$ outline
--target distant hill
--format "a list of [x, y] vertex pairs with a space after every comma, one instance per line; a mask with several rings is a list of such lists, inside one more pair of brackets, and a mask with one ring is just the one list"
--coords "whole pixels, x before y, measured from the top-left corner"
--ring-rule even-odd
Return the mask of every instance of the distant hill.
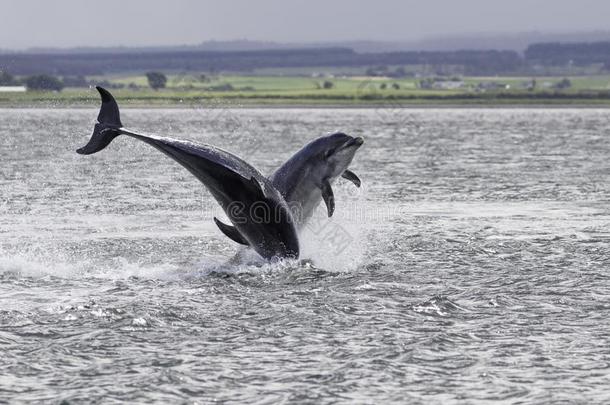
[[489, 74], [515, 72], [522, 64], [522, 58], [515, 51], [499, 51], [411, 52], [357, 53], [348, 48], [311, 48], [309, 49], [297, 49], [249, 51], [205, 51], [199, 50], [177, 51], [116, 52], [94, 53], [21, 53], [0, 55], [0, 69], [16, 75], [49, 74], [65, 76], [70, 75], [96, 75], [120, 72], [144, 72], [148, 70], [160, 70], [168, 72], [250, 72], [256, 69], [267, 68], [322, 67], [369, 67], [410, 65], [443, 67], [450, 66], [461, 66], [466, 74]]
[[203, 42], [201, 44], [189, 45], [160, 46], [138, 47], [129, 47], [125, 46], [111, 47], [87, 47], [65, 48], [30, 48], [18, 53], [53, 54], [98, 54], [102, 53], [106, 54], [135, 53], [181, 52], [196, 51], [219, 51], [224, 52], [247, 51], [280, 50], [303, 48], [321, 48], [314, 44], [300, 44], [280, 43], [269, 41], [254, 41], [246, 40], [218, 41], [212, 40]]
[[479, 33], [432, 36], [417, 40], [393, 41], [382, 41], [368, 40], [286, 43], [271, 41], [256, 41], [244, 39], [225, 41], [210, 40], [194, 45], [161, 46], [141, 47], [89, 47], [67, 48], [32, 48], [18, 52], [0, 49], [0, 53], [72, 54], [117, 53], [132, 53], [196, 51], [251, 51], [326, 48], [349, 48], [358, 53], [380, 53], [410, 51], [445, 51], [468, 50], [509, 50], [523, 53], [533, 43], [551, 43], [555, 42], [568, 43], [610, 41], [610, 31], [571, 32], [561, 33], [534, 32], [512, 33]]
[[548, 66], [560, 66], [565, 65], [588, 66], [594, 64], [605, 64], [610, 67], [610, 41], [603, 42], [569, 43], [560, 43], [558, 42], [533, 44], [529, 46], [525, 52], [525, 58], [532, 63]]
[[[466, 75], [527, 74], [539, 72], [545, 67], [554, 67], [574, 73], [573, 66], [581, 67], [580, 71], [595, 69], [600, 73], [610, 69], [610, 33], [593, 33], [554, 35], [533, 33], [508, 36], [457, 37], [430, 39], [424, 44], [375, 41], [356, 41], [331, 43], [295, 44], [240, 40], [236, 41], [210, 41], [197, 45], [134, 48], [126, 47], [104, 48], [42, 49], [18, 52], [0, 53], [0, 70], [16, 75], [52, 74], [62, 76], [99, 75], [112, 73], [137, 72], [156, 70], [167, 72], [253, 72], [259, 69], [272, 68], [357, 68], [389, 73], [390, 67], [403, 69], [394, 74], [408, 75], [405, 66], [411, 66], [409, 74]], [[582, 38], [604, 38], [608, 40], [574, 42]], [[528, 42], [532, 40], [553, 38], [547, 42]]]
[[[582, 43], [589, 42], [610, 41], [610, 31], [593, 31], [591, 32], [553, 33], [527, 32], [515, 34], [496, 34], [492, 33], [480, 34], [469, 34], [432, 37], [405, 45], [413, 47], [412, 49], [420, 49], [441, 51], [448, 50], [468, 49], [475, 50], [497, 49], [498, 50], [511, 50], [519, 52], [524, 52], [530, 44], [555, 42], [568, 43]], [[362, 53], [362, 49], [353, 48]]]

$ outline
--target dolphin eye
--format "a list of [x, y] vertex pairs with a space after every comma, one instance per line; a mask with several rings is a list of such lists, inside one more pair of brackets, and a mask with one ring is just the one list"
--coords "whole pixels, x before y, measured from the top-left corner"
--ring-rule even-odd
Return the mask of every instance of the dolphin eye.
[[325, 154], [325, 158], [327, 158], [331, 156], [335, 153], [335, 150], [334, 149], [330, 149], [328, 150], [327, 150]]

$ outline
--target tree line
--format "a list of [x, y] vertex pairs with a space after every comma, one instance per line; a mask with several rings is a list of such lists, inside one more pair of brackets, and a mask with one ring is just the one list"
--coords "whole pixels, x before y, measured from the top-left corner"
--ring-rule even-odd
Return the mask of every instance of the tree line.
[[[17, 86], [24, 85], [28, 90], [47, 91], [60, 91], [65, 87], [86, 87], [97, 83], [92, 83], [88, 81], [82, 76], [60, 78], [52, 75], [44, 74], [27, 76], [20, 79], [5, 71], [0, 71], [0, 86]], [[167, 82], [167, 76], [161, 72], [152, 71], [146, 73], [147, 80], [150, 87], [157, 90], [165, 87]], [[113, 87], [108, 84], [107, 87]]]
[[[610, 42], [589, 43], [542, 43], [530, 45], [523, 55], [513, 51], [483, 50], [388, 52], [380, 53], [358, 53], [348, 48], [333, 48], [230, 52], [226, 51], [155, 51], [135, 53], [122, 52], [70, 54], [18, 54], [0, 53], [0, 70], [9, 71], [16, 75], [33, 75], [46, 74], [60, 76], [74, 76], [101, 75], [115, 72], [136, 71], [199, 71], [212, 72], [225, 71], [246, 72], [261, 68], [316, 67], [359, 67], [368, 68], [378, 66], [426, 66], [440, 71], [449, 67], [460, 67], [461, 74], [474, 75], [505, 74], [518, 73], [534, 65], [563, 66], [567, 64], [586, 65], [601, 63], [610, 67]], [[378, 72], [401, 75], [405, 72]]]
[[523, 62], [519, 54], [512, 51], [470, 51], [432, 52], [424, 51], [373, 53], [357, 53], [347, 48], [313, 49], [229, 52], [213, 51], [152, 52], [132, 54], [125, 53], [57, 54], [0, 54], [0, 70], [7, 70], [17, 75], [50, 74], [63, 76], [68, 75], [101, 75], [115, 72], [156, 70], [165, 71], [198, 71], [213, 72], [224, 71], [247, 72], [261, 68], [318, 67], [364, 67], [390, 65], [463, 66], [465, 74], [484, 74], [509, 73], [519, 69]]
[[550, 66], [564, 66], [569, 64], [573, 64], [579, 66], [587, 66], [595, 64], [605, 64], [610, 67], [610, 42], [593, 42], [591, 43], [545, 43], [533, 44], [528, 47], [524, 54], [526, 61], [533, 63]]
[[8, 72], [0, 71], [0, 86], [14, 86], [25, 85], [28, 89], [35, 90], [44, 90], [61, 91], [65, 86], [64, 82], [60, 79], [54, 76], [45, 74], [28, 76], [22, 79], [18, 79]]

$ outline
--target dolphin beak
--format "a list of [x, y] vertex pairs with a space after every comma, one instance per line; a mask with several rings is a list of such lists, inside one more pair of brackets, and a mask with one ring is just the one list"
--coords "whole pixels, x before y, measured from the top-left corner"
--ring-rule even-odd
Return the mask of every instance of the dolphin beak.
[[344, 146], [345, 147], [349, 147], [354, 146], [359, 147], [364, 143], [364, 139], [361, 137], [355, 137], [348, 141]]

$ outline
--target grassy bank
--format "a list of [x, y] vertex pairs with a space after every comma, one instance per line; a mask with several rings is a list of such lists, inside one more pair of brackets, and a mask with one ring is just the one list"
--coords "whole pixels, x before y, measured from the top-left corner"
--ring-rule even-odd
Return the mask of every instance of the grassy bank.
[[[570, 88], [558, 89], [555, 85], [565, 78], [537, 78], [535, 88], [526, 87], [531, 78], [515, 77], [502, 78], [478, 77], [463, 78], [461, 87], [453, 89], [441, 88], [422, 89], [419, 81], [413, 78], [403, 79], [356, 77], [331, 78], [266, 76], [216, 76], [212, 78], [188, 75], [169, 75], [166, 89], [156, 91], [148, 88], [145, 76], [122, 75], [109, 77], [87, 78], [95, 82], [124, 87], [110, 90], [123, 106], [221, 107], [234, 106], [370, 106], [389, 107], [433, 105], [587, 105], [610, 106], [610, 76], [580, 77], [570, 77]], [[74, 106], [96, 106], [100, 102], [97, 94], [93, 89], [79, 88], [67, 88], [60, 92], [50, 92], [0, 93], [0, 107], [11, 107], [46, 106], [51, 107]], [[486, 86], [495, 87], [489, 90]]]

